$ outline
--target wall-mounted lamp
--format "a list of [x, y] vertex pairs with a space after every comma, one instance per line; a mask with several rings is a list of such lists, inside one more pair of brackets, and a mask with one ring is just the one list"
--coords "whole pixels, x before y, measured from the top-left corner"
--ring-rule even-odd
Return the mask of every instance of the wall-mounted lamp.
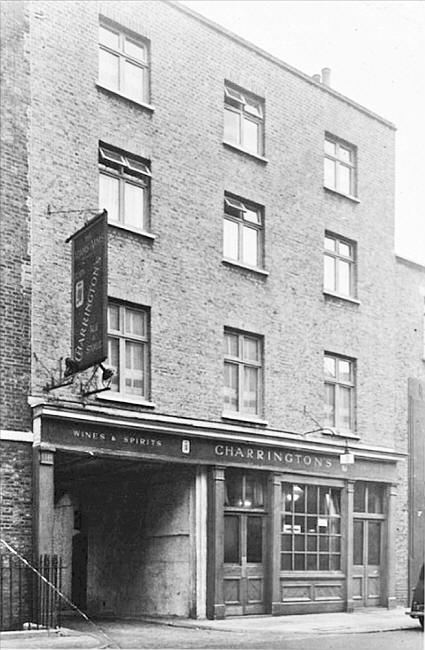
[[348, 465], [350, 465], [354, 464], [355, 460], [354, 454], [349, 450], [347, 441], [346, 441], [344, 453], [340, 454], [340, 460], [341, 468], [344, 472], [348, 470]]

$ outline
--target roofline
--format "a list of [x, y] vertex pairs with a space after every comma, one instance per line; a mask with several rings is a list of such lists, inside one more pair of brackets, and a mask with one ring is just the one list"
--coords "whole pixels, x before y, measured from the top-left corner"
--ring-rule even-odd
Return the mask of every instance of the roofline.
[[396, 254], [396, 262], [399, 263], [403, 264], [407, 266], [411, 266], [416, 268], [421, 271], [425, 271], [425, 264], [410, 259], [398, 254]]
[[293, 67], [249, 41], [248, 41], [222, 26], [194, 11], [176, 0], [160, 0], [164, 3], [202, 23], [215, 31], [220, 33], [232, 40], [256, 53], [290, 73], [300, 78], [321, 90], [331, 95], [381, 123], [391, 129], [395, 131], [396, 127], [394, 123], [382, 117], [358, 103], [329, 87], [324, 85], [320, 82], [315, 81], [312, 77]]

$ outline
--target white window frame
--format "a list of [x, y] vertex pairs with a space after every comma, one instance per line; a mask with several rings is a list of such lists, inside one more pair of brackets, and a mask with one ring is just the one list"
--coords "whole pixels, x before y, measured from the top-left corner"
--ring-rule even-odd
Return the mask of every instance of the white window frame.
[[[242, 148], [248, 153], [260, 156], [264, 156], [264, 101], [245, 91], [239, 90], [225, 82], [224, 91], [224, 110], [233, 112], [239, 115], [239, 132], [235, 141], [225, 140], [226, 143]], [[244, 121], [246, 120], [255, 123], [258, 127], [258, 132], [256, 152], [247, 148], [244, 141]]]
[[[104, 80], [100, 79], [100, 67], [98, 83], [102, 86], [123, 95], [136, 102], [149, 103], [149, 85], [150, 53], [149, 44], [147, 40], [127, 32], [118, 26], [112, 25], [102, 19], [98, 26], [115, 34], [118, 38], [118, 47], [115, 48], [102, 42], [99, 29], [99, 49], [107, 52], [119, 58], [118, 71], [118, 85], [114, 87], [107, 85]], [[125, 84], [126, 66], [127, 62], [137, 67], [143, 71], [143, 82], [142, 95], [141, 99], [133, 97], [126, 92]], [[133, 43], [145, 51], [145, 60], [139, 59], [132, 56], [125, 50], [126, 41]]]
[[[336, 429], [339, 433], [354, 433], [355, 429], [355, 408], [356, 390], [355, 367], [355, 360], [351, 358], [328, 352], [325, 352], [324, 359], [329, 358], [335, 361], [336, 374], [335, 378], [328, 377], [324, 372], [325, 377], [324, 381], [325, 389], [328, 384], [334, 387], [334, 396], [335, 400], [334, 415], [335, 419], [333, 423], [325, 421], [325, 426], [329, 426]], [[341, 425], [342, 418], [341, 413], [341, 388], [350, 389], [350, 423], [348, 429]], [[339, 374], [338, 361], [346, 362], [350, 364], [350, 380], [346, 381], [341, 378]]]
[[[263, 257], [264, 219], [264, 211], [262, 207], [254, 203], [239, 199], [228, 194], [225, 194], [224, 201], [224, 220], [230, 221], [237, 224], [238, 232], [238, 252], [236, 258], [224, 256], [225, 261], [234, 262], [254, 268], [263, 268]], [[245, 229], [254, 230], [257, 234], [257, 265], [251, 265], [244, 261], [244, 233]], [[246, 220], [244, 216], [247, 210], [257, 213], [258, 223]], [[224, 244], [224, 232], [223, 234], [223, 246]], [[227, 211], [232, 209], [232, 213]], [[238, 215], [234, 214], [236, 212], [240, 213]]]
[[[150, 388], [150, 360], [149, 311], [145, 308], [131, 305], [113, 300], [108, 301], [108, 346], [111, 339], [118, 340], [119, 367], [115, 369], [118, 382], [118, 390], [116, 391], [111, 387], [115, 394], [121, 394], [131, 398], [136, 398], [148, 400]], [[144, 360], [143, 375], [144, 391], [140, 395], [133, 392], [126, 392], [126, 375], [125, 371], [126, 349], [126, 341], [135, 342], [144, 346], [144, 352], [143, 356]], [[125, 327], [127, 310], [135, 311], [143, 315], [144, 321], [144, 329], [145, 335], [137, 335], [126, 331]], [[109, 308], [111, 305], [119, 309], [119, 330], [112, 330], [109, 314]], [[113, 370], [114, 368], [110, 360], [105, 361]]]
[[[332, 251], [324, 247], [324, 258], [329, 257], [334, 260], [334, 279], [335, 289], [330, 289], [325, 286], [325, 277], [324, 280], [324, 292], [328, 291], [343, 296], [341, 297], [355, 298], [356, 274], [356, 247], [355, 242], [331, 233], [329, 232], [325, 232], [325, 239], [334, 240], [335, 251]], [[341, 286], [340, 275], [339, 268], [342, 262], [349, 264], [349, 293], [347, 294], [342, 291]], [[340, 245], [349, 247], [351, 253], [347, 256], [340, 252]]]
[[[124, 195], [125, 197], [125, 184], [133, 185], [142, 189], [144, 202], [143, 209], [143, 222], [136, 229], [145, 232], [149, 232], [150, 226], [150, 186], [151, 172], [149, 167], [149, 163], [110, 147], [106, 145], [99, 144], [99, 175], [103, 175], [112, 177], [118, 180], [118, 221], [116, 221], [108, 214], [109, 223], [123, 225], [133, 229], [135, 225], [126, 223], [125, 216]], [[100, 205], [99, 208], [108, 210], [108, 206]]]
[[[257, 419], [261, 418], [263, 407], [263, 400], [262, 396], [263, 388], [263, 340], [261, 336], [236, 330], [225, 328], [224, 333], [224, 341], [227, 335], [236, 336], [238, 341], [238, 356], [233, 356], [224, 351], [224, 367], [228, 364], [237, 367], [238, 386], [237, 405], [237, 410], [228, 410], [223, 400], [223, 417], [227, 414], [232, 416], [239, 415], [252, 419]], [[243, 411], [244, 375], [244, 368], [257, 368], [257, 384], [256, 388], [257, 404], [257, 412]], [[256, 341], [259, 355], [259, 361], [246, 358], [244, 352], [244, 345], [245, 339], [252, 339]], [[223, 389], [224, 387], [224, 373], [223, 375]]]
[[[324, 172], [324, 186], [327, 188], [348, 196], [357, 197], [357, 154], [356, 147], [353, 145], [337, 138], [329, 134], [325, 134], [324, 145], [324, 160], [331, 160], [335, 169], [335, 179], [334, 184], [327, 184], [326, 180], [325, 169]], [[341, 188], [341, 182], [340, 180], [342, 167], [349, 171], [349, 190], [348, 192]], [[327, 142], [335, 146], [335, 154], [333, 155], [325, 150]], [[351, 161], [345, 160], [340, 150], [350, 151]]]

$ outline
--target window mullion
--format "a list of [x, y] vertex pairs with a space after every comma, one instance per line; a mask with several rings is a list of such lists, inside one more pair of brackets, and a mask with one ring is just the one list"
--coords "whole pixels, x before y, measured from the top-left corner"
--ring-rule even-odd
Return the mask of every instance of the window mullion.
[[243, 222], [240, 220], [238, 220], [238, 259], [241, 263], [243, 260]]
[[122, 175], [122, 169], [120, 174], [119, 181], [119, 220], [121, 223], [125, 223], [125, 190], [124, 185], [125, 181]]
[[336, 381], [334, 385], [335, 393], [334, 391], [335, 409], [335, 418], [334, 416], [335, 422], [335, 426], [338, 430], [340, 422], [339, 413], [339, 385], [337, 381]]
[[125, 346], [125, 338], [121, 335], [119, 338], [119, 389], [121, 393], [125, 393], [125, 352], [126, 354]]
[[238, 406], [238, 412], [241, 412], [243, 407], [243, 370], [244, 366], [243, 365], [239, 360], [238, 365], [238, 403], [237, 408]]
[[240, 146], [244, 148], [244, 111], [242, 106], [239, 110], [240, 122], [240, 136], [239, 134], [240, 142]]

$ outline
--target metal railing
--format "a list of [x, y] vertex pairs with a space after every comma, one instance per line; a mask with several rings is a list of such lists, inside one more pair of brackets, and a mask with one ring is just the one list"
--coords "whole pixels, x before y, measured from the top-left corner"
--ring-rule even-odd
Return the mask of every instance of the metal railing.
[[55, 555], [43, 555], [39, 557], [37, 562], [33, 562], [30, 566], [26, 566], [16, 557], [10, 554], [0, 555], [0, 631], [23, 629], [23, 626], [38, 628], [54, 628], [61, 625], [61, 606], [59, 593], [61, 589], [63, 567], [61, 558]]

